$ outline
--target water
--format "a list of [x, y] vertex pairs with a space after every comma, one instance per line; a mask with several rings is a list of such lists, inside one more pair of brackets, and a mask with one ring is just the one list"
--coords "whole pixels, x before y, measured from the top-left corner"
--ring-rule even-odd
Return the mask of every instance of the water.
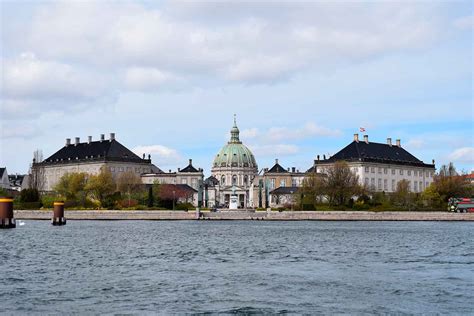
[[329, 314], [340, 313], [428, 313], [473, 314], [474, 282], [474, 248], [473, 223], [428, 222], [303, 222], [207, 221], [69, 221], [66, 227], [52, 227], [48, 221], [26, 221], [26, 225], [14, 229], [0, 231], [0, 312], [37, 314], [56, 313], [163, 313], [319, 313]]

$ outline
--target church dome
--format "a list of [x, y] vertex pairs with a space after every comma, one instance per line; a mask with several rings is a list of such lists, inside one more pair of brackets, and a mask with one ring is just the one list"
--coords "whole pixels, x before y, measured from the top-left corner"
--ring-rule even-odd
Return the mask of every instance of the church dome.
[[243, 145], [239, 138], [239, 130], [236, 124], [236, 121], [234, 117], [234, 125], [231, 130], [231, 138], [229, 142], [222, 148], [216, 156], [213, 163], [213, 168], [224, 168], [228, 167], [241, 168], [249, 168], [257, 170], [257, 164], [255, 158], [250, 149]]

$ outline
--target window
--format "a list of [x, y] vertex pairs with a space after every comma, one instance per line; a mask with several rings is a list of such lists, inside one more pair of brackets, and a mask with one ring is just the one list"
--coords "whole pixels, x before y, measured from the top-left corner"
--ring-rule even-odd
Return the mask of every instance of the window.
[[384, 179], [384, 191], [387, 191], [388, 185], [388, 180], [386, 179]]
[[399, 171], [400, 175], [403, 175], [403, 169], [400, 169], [400, 173]]
[[386, 168], [384, 168], [384, 174], [388, 174], [388, 169]]
[[182, 184], [187, 184], [187, 179], [183, 178], [185, 179], [182, 179]]
[[411, 176], [411, 170], [408, 170], [407, 173], [408, 176]]
[[126, 169], [128, 172], [131, 171], [131, 167], [127, 167]]
[[382, 172], [382, 168], [380, 167], [378, 167], [378, 173], [381, 174]]
[[244, 177], [244, 185], [248, 185], [248, 177], [246, 174]]
[[273, 189], [275, 188], [275, 178], [272, 178], [270, 181], [270, 188]]
[[192, 178], [192, 187], [197, 188], [197, 179], [196, 178]]
[[416, 170], [414, 170], [414, 176], [418, 176], [418, 171]]
[[122, 168], [121, 166], [119, 169], [120, 172], [123, 172], [124, 170], [123, 166]]
[[414, 182], [414, 192], [417, 192], [418, 190], [418, 184], [415, 180]]
[[396, 190], [396, 186], [395, 181], [396, 180], [392, 179], [391, 186], [391, 190], [394, 191]]
[[419, 190], [422, 191], [423, 190], [422, 186], [422, 182], [420, 180], [419, 183]]
[[408, 190], [411, 191], [412, 191], [412, 186], [411, 181], [408, 181]]
[[286, 182], [284, 178], [283, 180], [280, 180], [280, 187], [285, 187], [286, 186]]
[[294, 187], [298, 186], [297, 183], [297, 179], [296, 178], [292, 178], [292, 186]]
[[367, 165], [365, 168], [365, 172], [368, 173], [369, 173], [369, 168]]
[[232, 177], [232, 183], [233, 185], [237, 185], [237, 177], [238, 176], [234, 175]]
[[369, 178], [365, 178], [365, 182], [364, 182], [367, 187], [369, 186]]
[[115, 167], [110, 167], [110, 171], [113, 172], [115, 172]]
[[373, 167], [371, 167], [371, 173], [375, 173], [375, 168]]
[[381, 190], [382, 188], [382, 179], [378, 179], [378, 189]]
[[375, 189], [375, 178], [371, 178], [371, 189]]
[[396, 169], [392, 169], [391, 171], [392, 175], [395, 175], [396, 171]]
[[222, 175], [221, 180], [221, 184], [224, 185], [225, 185], [225, 177], [226, 176]]

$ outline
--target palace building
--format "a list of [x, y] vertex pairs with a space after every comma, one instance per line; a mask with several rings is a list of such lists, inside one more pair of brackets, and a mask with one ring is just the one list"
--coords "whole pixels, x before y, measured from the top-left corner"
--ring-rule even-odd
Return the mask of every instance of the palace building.
[[230, 198], [232, 194], [236, 194], [238, 198], [238, 208], [246, 208], [250, 206], [249, 200], [250, 196], [251, 185], [257, 175], [258, 167], [253, 152], [240, 141], [239, 136], [240, 131], [237, 126], [235, 116], [234, 117], [234, 124], [231, 130], [231, 136], [230, 140], [217, 154], [214, 159], [211, 170], [211, 174], [218, 182], [215, 188], [215, 205], [223, 205], [229, 208]]
[[393, 145], [391, 138], [387, 138], [387, 143], [381, 143], [369, 142], [368, 135], [364, 135], [364, 140], [359, 142], [359, 135], [354, 133], [354, 139], [351, 143], [331, 157], [320, 160], [320, 155], [314, 162], [314, 166], [307, 172], [313, 172], [324, 173], [327, 168], [334, 166], [335, 162], [340, 161], [346, 161], [354, 173], [358, 175], [360, 183], [375, 192], [384, 192], [388, 193], [396, 191], [398, 182], [402, 180], [408, 180], [410, 191], [415, 192], [422, 192], [432, 183], [435, 172], [435, 165], [433, 159], [432, 164], [427, 164], [417, 158], [403, 148], [399, 139]]
[[71, 139], [67, 138], [64, 146], [51, 156], [41, 162], [33, 161], [32, 169], [40, 170], [44, 178], [43, 191], [51, 191], [63, 175], [67, 173], [82, 172], [90, 174], [98, 174], [102, 168], [107, 168], [112, 174], [115, 177], [124, 172], [133, 172], [139, 176], [143, 173], [153, 173], [161, 171], [157, 167], [152, 164], [150, 154], [146, 160], [144, 153], [142, 159], [117, 141], [114, 133], [110, 133], [110, 137], [107, 141], [103, 133], [99, 141], [92, 141], [92, 136], [89, 136], [87, 142], [80, 142], [80, 138], [76, 137], [74, 143], [71, 143]]

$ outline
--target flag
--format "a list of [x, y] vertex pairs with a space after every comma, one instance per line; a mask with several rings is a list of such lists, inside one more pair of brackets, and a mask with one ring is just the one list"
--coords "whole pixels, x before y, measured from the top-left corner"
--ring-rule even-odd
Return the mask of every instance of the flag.
[[360, 132], [366, 132], [366, 129], [362, 127], [360, 127]]

